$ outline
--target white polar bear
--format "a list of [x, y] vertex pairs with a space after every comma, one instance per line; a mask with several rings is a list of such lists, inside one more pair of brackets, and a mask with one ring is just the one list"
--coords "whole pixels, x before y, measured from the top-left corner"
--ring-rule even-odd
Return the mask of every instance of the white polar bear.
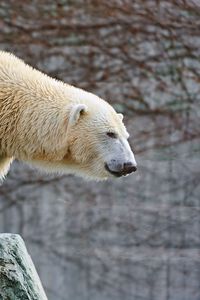
[[8, 171], [11, 163], [15, 158], [26, 162], [48, 171], [49, 172], [55, 172], [74, 173], [85, 178], [98, 179], [105, 179], [109, 177], [119, 177], [136, 171], [136, 162], [127, 140], [129, 136], [123, 123], [121, 114], [117, 114], [113, 108], [106, 102], [95, 95], [69, 85], [49, 77], [27, 65], [21, 60], [11, 54], [0, 51], [0, 177], [3, 178]]

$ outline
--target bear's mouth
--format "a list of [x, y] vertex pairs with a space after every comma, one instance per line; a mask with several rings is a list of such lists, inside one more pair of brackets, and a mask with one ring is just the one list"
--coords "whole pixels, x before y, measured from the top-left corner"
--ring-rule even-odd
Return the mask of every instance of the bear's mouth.
[[128, 174], [126, 174], [122, 171], [114, 171], [110, 170], [107, 163], [105, 163], [105, 168], [108, 172], [116, 177], [126, 176]]

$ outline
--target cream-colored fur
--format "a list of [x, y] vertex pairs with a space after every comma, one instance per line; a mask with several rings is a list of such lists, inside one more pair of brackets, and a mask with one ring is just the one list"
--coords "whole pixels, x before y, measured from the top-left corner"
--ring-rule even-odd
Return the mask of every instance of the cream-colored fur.
[[6, 175], [8, 171], [13, 160], [13, 158], [6, 157], [0, 156], [0, 178], [4, 178]]
[[0, 51], [0, 177], [4, 177], [8, 170], [13, 158], [27, 162], [49, 171], [68, 172], [73, 172], [88, 177], [101, 178], [105, 178], [109, 176], [104, 167], [105, 155], [102, 146], [106, 137], [102, 135], [107, 131], [115, 131], [124, 138], [127, 138], [127, 133], [120, 117], [108, 103], [93, 94], [66, 84], [62, 82], [49, 77], [41, 72], [34, 69], [15, 56], [6, 52]]

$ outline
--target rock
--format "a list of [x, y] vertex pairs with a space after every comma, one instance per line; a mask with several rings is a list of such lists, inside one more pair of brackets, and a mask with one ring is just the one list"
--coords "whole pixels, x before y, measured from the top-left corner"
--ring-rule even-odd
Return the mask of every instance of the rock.
[[35, 268], [31, 259], [28, 253], [25, 245], [22, 239], [19, 235], [13, 234], [0, 234], [0, 300], [47, 300], [46, 296]]

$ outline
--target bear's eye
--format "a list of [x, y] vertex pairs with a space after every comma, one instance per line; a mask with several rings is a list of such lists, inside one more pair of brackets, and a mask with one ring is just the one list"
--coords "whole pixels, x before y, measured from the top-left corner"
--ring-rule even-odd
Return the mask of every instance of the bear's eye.
[[117, 134], [113, 132], [108, 132], [106, 133], [108, 137], [113, 138], [117, 139], [115, 138], [117, 138]]

